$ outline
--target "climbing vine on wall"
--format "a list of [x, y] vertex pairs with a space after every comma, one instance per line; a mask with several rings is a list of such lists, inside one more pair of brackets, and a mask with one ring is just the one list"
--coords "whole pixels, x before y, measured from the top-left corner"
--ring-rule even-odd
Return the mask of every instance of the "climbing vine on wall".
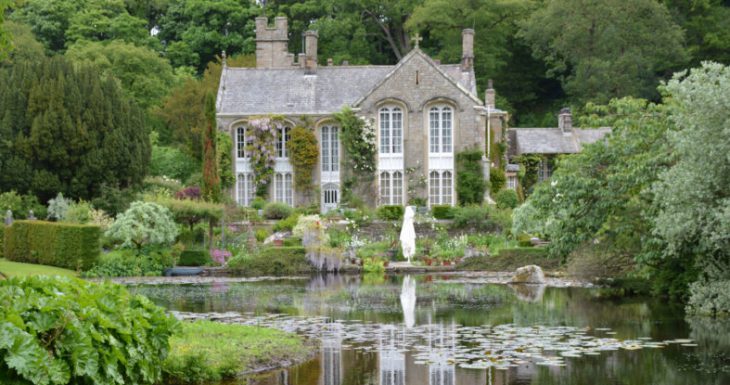
[[344, 159], [342, 193], [342, 202], [354, 206], [361, 205], [363, 201], [362, 197], [369, 195], [368, 186], [372, 186], [377, 166], [377, 149], [376, 136], [372, 121], [359, 117], [350, 109], [346, 107], [334, 116], [341, 128], [340, 140], [344, 151]]
[[519, 174], [518, 172], [520, 186], [524, 194], [529, 195], [531, 192], [533, 187], [536, 183], [538, 178], [538, 169], [542, 156], [535, 154], [524, 154], [517, 157], [516, 161], [520, 165]]
[[282, 117], [264, 117], [250, 120], [246, 140], [247, 144], [246, 149], [250, 155], [251, 165], [254, 175], [254, 180], [256, 187], [256, 195], [265, 198], [268, 194], [268, 190], [274, 171], [274, 166], [276, 154], [275, 149], [275, 141], [278, 130], [284, 128], [284, 122]]
[[376, 136], [372, 122], [358, 116], [350, 109], [346, 107], [340, 112], [335, 114], [335, 118], [341, 126], [341, 142], [346, 153], [346, 160], [347, 164], [356, 174], [363, 175], [372, 175], [375, 171], [377, 167], [376, 162], [377, 156]]
[[291, 160], [294, 170], [294, 180], [297, 191], [311, 191], [312, 183], [312, 174], [319, 157], [319, 151], [317, 139], [315, 133], [311, 129], [301, 126], [297, 126], [291, 130], [291, 138], [288, 144], [288, 148], [291, 155]]

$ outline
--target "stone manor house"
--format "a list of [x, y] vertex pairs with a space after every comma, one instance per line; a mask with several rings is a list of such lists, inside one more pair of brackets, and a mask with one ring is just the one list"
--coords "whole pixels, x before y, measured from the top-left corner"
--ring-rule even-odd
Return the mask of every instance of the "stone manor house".
[[[233, 68], [224, 64], [217, 99], [217, 119], [219, 128], [231, 134], [234, 145], [234, 164], [237, 183], [231, 194], [240, 205], [248, 205], [254, 199], [253, 172], [245, 144], [247, 122], [260, 116], [283, 115], [286, 123], [276, 137], [276, 155], [273, 178], [269, 192], [270, 199], [294, 206], [308, 204], [306, 196], [318, 195], [323, 212], [337, 206], [342, 195], [342, 149], [339, 138], [340, 129], [332, 116], [347, 105], [360, 116], [373, 122], [377, 137], [377, 175], [371, 192], [362, 198], [369, 204], [406, 205], [417, 195], [429, 205], [452, 205], [456, 204], [455, 181], [455, 155], [462, 150], [477, 148], [487, 152], [488, 126], [500, 138], [508, 116], [506, 112], [495, 108], [495, 94], [490, 84], [483, 101], [477, 94], [473, 52], [474, 30], [465, 28], [462, 33], [462, 60], [456, 64], [440, 64], [418, 48], [418, 39], [414, 48], [395, 65], [350, 65], [346, 62], [334, 64], [330, 58], [325, 65], [319, 65], [317, 59], [317, 31], [304, 32], [305, 52], [297, 55], [288, 52], [288, 26], [286, 17], [277, 17], [272, 27], [265, 16], [256, 20], [256, 68]], [[302, 123], [314, 129], [319, 143], [320, 158], [313, 177], [318, 193], [295, 191], [292, 166], [287, 149], [290, 128]], [[424, 181], [417, 187], [407, 185], [412, 180]], [[483, 162], [486, 179], [489, 169], [485, 155]]]

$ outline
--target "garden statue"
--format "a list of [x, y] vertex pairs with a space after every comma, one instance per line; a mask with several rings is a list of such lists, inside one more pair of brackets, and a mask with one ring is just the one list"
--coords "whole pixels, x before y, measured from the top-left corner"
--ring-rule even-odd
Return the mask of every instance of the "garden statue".
[[405, 209], [403, 225], [401, 231], [400, 238], [403, 255], [407, 260], [410, 265], [411, 259], [415, 253], [416, 246], [415, 241], [416, 234], [415, 233], [413, 221], [415, 214], [413, 206], [407, 206]]
[[6, 212], [6, 214], [4, 222], [5, 225], [8, 226], [12, 225], [13, 221], [13, 216], [12, 211], [8, 209]]
[[416, 280], [410, 275], [405, 275], [400, 298], [404, 316], [404, 322], [407, 328], [412, 328], [415, 324], [415, 316], [416, 294]]

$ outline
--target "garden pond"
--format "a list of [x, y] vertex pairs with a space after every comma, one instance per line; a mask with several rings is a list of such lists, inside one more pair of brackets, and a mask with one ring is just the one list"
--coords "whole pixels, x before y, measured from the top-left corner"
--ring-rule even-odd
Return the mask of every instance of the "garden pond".
[[130, 284], [131, 290], [145, 295], [183, 319], [211, 319], [220, 321], [273, 327], [307, 336], [321, 347], [313, 360], [291, 368], [277, 370], [224, 384], [299, 385], [519, 385], [586, 385], [683, 385], [687, 384], [730, 385], [730, 320], [686, 319], [681, 305], [655, 298], [604, 299], [604, 289], [581, 287], [514, 286], [498, 284], [474, 274], [456, 274], [393, 276], [368, 275], [364, 276], [332, 275], [303, 278], [204, 281], [197, 283], [182, 283]]

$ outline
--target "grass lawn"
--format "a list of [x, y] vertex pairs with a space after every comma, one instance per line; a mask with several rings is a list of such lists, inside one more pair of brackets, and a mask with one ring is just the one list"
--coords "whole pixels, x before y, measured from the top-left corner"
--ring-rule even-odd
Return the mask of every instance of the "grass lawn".
[[167, 383], [178, 384], [207, 382], [238, 377], [243, 373], [257, 371], [268, 368], [272, 369], [303, 361], [309, 356], [313, 348], [307, 345], [301, 336], [269, 328], [203, 321], [183, 322], [182, 332], [170, 337], [170, 354], [162, 367]]
[[16, 276], [45, 275], [76, 276], [76, 272], [71, 270], [56, 267], [41, 265], [15, 262], [9, 261], [3, 258], [0, 258], [0, 273], [8, 278]]

